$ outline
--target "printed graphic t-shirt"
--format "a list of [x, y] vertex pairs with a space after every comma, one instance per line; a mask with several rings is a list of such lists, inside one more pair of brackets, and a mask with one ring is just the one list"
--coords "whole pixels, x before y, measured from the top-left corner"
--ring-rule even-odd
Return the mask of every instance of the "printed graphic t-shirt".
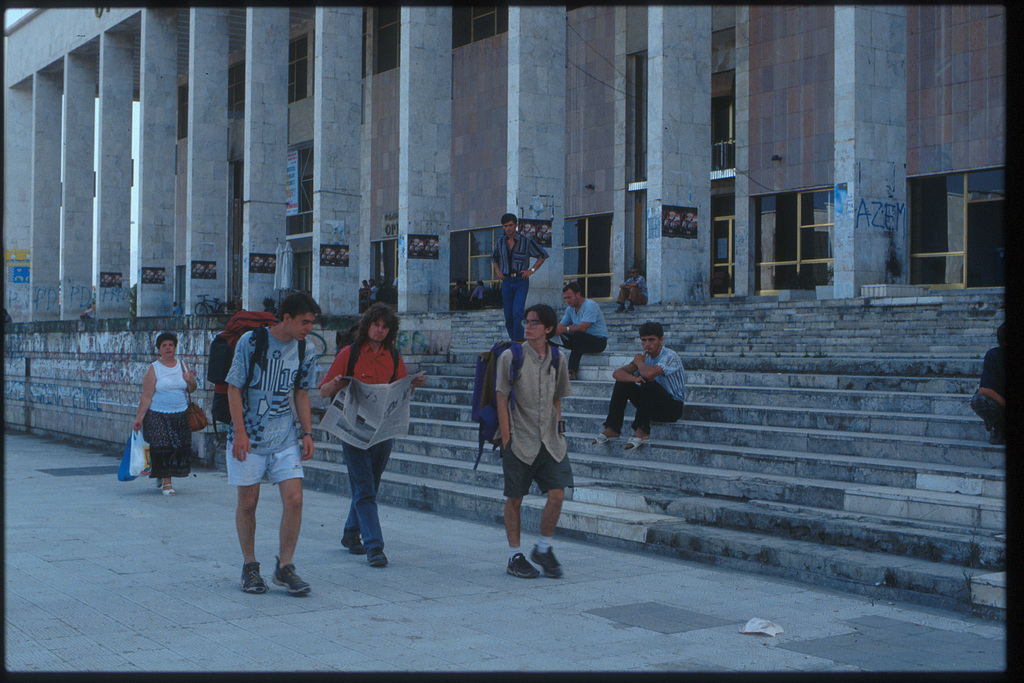
[[[252, 381], [248, 389], [244, 419], [246, 431], [250, 440], [251, 452], [262, 455], [274, 454], [297, 441], [289, 395], [295, 384], [296, 373], [299, 369], [299, 341], [281, 342], [268, 332], [268, 342], [265, 371], [257, 363], [253, 370]], [[256, 341], [252, 331], [243, 334], [237, 343], [232, 364], [226, 379], [227, 383], [242, 390], [255, 352]], [[312, 343], [307, 340], [302, 377], [296, 388], [308, 390], [316, 386], [317, 374], [316, 353]], [[234, 438], [232, 425], [229, 429], [229, 438]]]

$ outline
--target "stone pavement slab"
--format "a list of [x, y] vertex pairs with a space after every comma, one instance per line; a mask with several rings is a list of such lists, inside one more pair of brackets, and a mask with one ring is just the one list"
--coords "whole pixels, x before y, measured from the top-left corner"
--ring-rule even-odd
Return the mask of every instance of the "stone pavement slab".
[[[175, 481], [176, 496], [165, 497], [147, 480], [116, 482], [117, 449], [101, 450], [18, 433], [5, 433], [5, 665], [7, 672], [219, 672], [226, 671], [425, 672], [584, 671], [595, 672], [750, 672], [973, 671], [999, 673], [1006, 668], [1006, 625], [907, 604], [892, 604], [649, 554], [615, 550], [557, 537], [554, 545], [567, 573], [563, 579], [520, 580], [506, 575], [507, 549], [502, 528], [386, 506], [380, 509], [390, 566], [377, 570], [339, 546], [340, 530], [349, 498], [306, 490], [302, 532], [295, 558], [297, 572], [313, 586], [309, 597], [293, 597], [271, 583], [268, 594], [251, 596], [240, 591], [241, 558], [234, 525], [235, 492], [222, 472], [197, 468], [189, 478]], [[257, 515], [257, 553], [266, 580], [273, 571], [281, 506], [277, 489], [264, 483]], [[752, 617], [765, 618], [785, 628], [777, 637], [740, 635], [740, 628]], [[524, 529], [524, 549], [537, 540], [537, 529]]]

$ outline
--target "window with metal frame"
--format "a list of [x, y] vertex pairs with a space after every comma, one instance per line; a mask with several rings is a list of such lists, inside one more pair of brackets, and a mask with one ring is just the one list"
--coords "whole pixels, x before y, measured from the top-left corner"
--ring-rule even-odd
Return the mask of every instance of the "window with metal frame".
[[459, 280], [465, 280], [470, 286], [471, 292], [478, 281], [482, 281], [488, 290], [500, 287], [500, 282], [495, 278], [491, 267], [493, 251], [504, 233], [501, 226], [481, 229], [459, 231], [451, 233], [450, 274], [450, 287], [455, 287]]
[[812, 289], [817, 285], [832, 285], [833, 264], [834, 190], [830, 188], [755, 197], [755, 290], [764, 295], [786, 289]]
[[287, 226], [286, 231], [288, 235], [312, 233], [313, 187], [313, 171], [314, 147], [310, 144], [297, 149], [298, 155], [298, 177], [299, 181], [298, 204], [298, 215], [286, 216]]
[[564, 239], [563, 250], [564, 278], [566, 282], [577, 280], [582, 287], [584, 296], [596, 300], [612, 300], [611, 241], [612, 214], [597, 215], [566, 219], [563, 232]]
[[710, 287], [712, 296], [731, 296], [734, 292], [735, 268], [734, 246], [735, 202], [734, 195], [712, 195], [711, 200], [712, 226], [712, 250]]
[[307, 82], [308, 70], [308, 37], [304, 35], [290, 41], [289, 46], [288, 91], [288, 104], [304, 99], [308, 96]]
[[375, 7], [374, 60], [374, 74], [378, 74], [399, 67], [400, 29], [400, 7], [396, 5], [388, 6], [381, 6]]
[[453, 6], [452, 11], [452, 49], [508, 31], [508, 6], [479, 6], [467, 5], [465, 6]]
[[244, 118], [245, 100], [245, 62], [243, 61], [230, 66], [228, 72], [228, 115], [229, 119]]
[[188, 137], [188, 85], [179, 85], [177, 91], [177, 139], [183, 139]]
[[910, 259], [910, 282], [940, 288], [986, 287], [1003, 286], [1005, 281], [1004, 219], [1005, 203], [1005, 176], [1003, 168], [979, 171], [908, 179]]

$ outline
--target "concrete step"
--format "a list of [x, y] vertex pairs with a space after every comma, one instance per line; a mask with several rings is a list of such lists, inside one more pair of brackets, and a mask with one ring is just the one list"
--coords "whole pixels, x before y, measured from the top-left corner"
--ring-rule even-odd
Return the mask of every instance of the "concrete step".
[[[645, 447], [649, 459], [672, 459], [675, 450], [697, 444], [709, 444], [794, 452], [819, 453], [942, 464], [983, 469], [1003, 468], [1004, 448], [976, 441], [863, 433], [854, 434], [830, 430], [708, 423], [698, 421], [682, 420], [670, 425], [660, 424], [655, 426], [650, 445]], [[416, 436], [451, 436], [470, 443], [476, 443], [478, 429], [476, 423], [464, 421], [412, 418], [409, 431]], [[569, 432], [588, 438], [600, 431], [602, 420], [592, 415], [563, 413]]]
[[[572, 460], [595, 469], [591, 476], [618, 482], [624, 485], [663, 487], [678, 491], [681, 485], [670, 466], [677, 465], [727, 472], [734, 478], [749, 472], [770, 474], [804, 480], [824, 480], [856, 484], [952, 493], [1003, 500], [1005, 496], [1005, 475], [1000, 469], [981, 469], [873, 458], [863, 458], [815, 453], [790, 452], [700, 444], [674, 444], [675, 448], [660, 448], [657, 453], [644, 451], [640, 457], [622, 451], [622, 440], [599, 446], [592, 445], [592, 436], [568, 433], [567, 442]], [[436, 458], [450, 458], [464, 462], [474, 463], [478, 450], [477, 443], [444, 437], [417, 436], [396, 441], [405, 452]], [[496, 457], [487, 445], [482, 460], [496, 461]]]
[[[855, 411], [882, 412], [892, 414], [904, 412], [916, 414], [942, 415], [977, 418], [970, 407], [970, 394], [955, 395], [901, 392], [857, 391], [831, 389], [818, 389], [696, 383], [687, 379], [686, 403], [733, 405], [759, 405]], [[416, 399], [420, 401], [470, 406], [472, 396], [472, 379], [467, 376], [457, 383], [448, 381], [444, 387], [431, 385], [417, 390]], [[585, 398], [598, 399], [607, 403], [613, 386], [612, 382], [601, 383], [575, 381], [573, 385], [573, 394], [562, 402]]]
[[[766, 536], [762, 533], [692, 524], [671, 515], [617, 508], [575, 500], [566, 500], [559, 523], [560, 535], [617, 546], [648, 550], [735, 569], [765, 573], [874, 596], [911, 600], [948, 608], [964, 609], [971, 604], [971, 576], [993, 572], [883, 553], [828, 546], [814, 542]], [[433, 481], [386, 471], [377, 497], [380, 502], [436, 512], [445, 515], [500, 524], [504, 500], [499, 488], [488, 488], [452, 481]], [[315, 490], [348, 494], [348, 483], [343, 464], [309, 460], [306, 466], [306, 486]], [[530, 528], [537, 526], [545, 498], [528, 495], [523, 502], [523, 525]]]

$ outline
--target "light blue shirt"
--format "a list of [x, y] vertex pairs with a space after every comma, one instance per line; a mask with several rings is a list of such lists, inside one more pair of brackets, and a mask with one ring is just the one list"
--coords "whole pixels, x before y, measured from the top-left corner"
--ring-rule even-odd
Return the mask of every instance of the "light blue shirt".
[[586, 329], [585, 333], [597, 337], [608, 338], [608, 330], [601, 310], [597, 303], [587, 297], [583, 302], [578, 311], [571, 306], [567, 307], [561, 323], [568, 325], [577, 325], [584, 322], [589, 322], [591, 326]]
[[679, 356], [674, 351], [663, 346], [657, 357], [653, 358], [645, 353], [644, 363], [648, 365], [661, 367], [663, 372], [654, 379], [675, 399], [682, 402], [684, 398], [686, 380], [684, 366]]

